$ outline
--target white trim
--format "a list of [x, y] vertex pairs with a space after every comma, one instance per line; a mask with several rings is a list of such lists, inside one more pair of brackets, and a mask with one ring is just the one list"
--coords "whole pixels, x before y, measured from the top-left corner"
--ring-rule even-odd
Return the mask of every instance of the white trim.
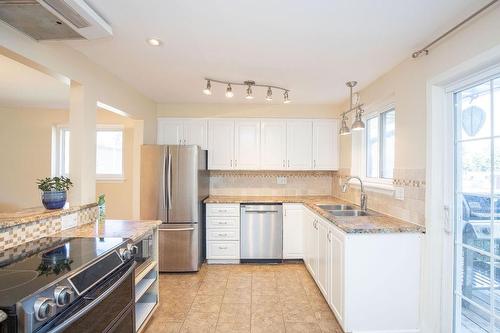
[[447, 120], [446, 115], [443, 111], [446, 107], [446, 89], [453, 86], [453, 83], [465, 79], [475, 73], [485, 72], [497, 66], [500, 61], [500, 45], [499, 45], [427, 81], [427, 98], [426, 179], [426, 233], [422, 266], [422, 300], [421, 305], [422, 323], [421, 328], [423, 332], [435, 333], [442, 332], [451, 332], [453, 320], [453, 295], [448, 293], [444, 287], [449, 281], [449, 268], [443, 267], [443, 263], [450, 259], [449, 253], [453, 240], [448, 231], [443, 228], [443, 221], [447, 220], [444, 208], [448, 200], [446, 188], [450, 186], [445, 176], [451, 172], [445, 173], [443, 167], [449, 161], [449, 156], [444, 156], [448, 146], [446, 134], [452, 124]]
[[122, 183], [126, 181], [127, 179], [123, 177], [115, 177], [112, 175], [103, 175], [99, 177], [96, 176], [96, 182], [99, 183]]
[[[382, 178], [366, 177], [366, 130], [363, 131], [351, 132], [351, 147], [352, 151], [351, 160], [351, 175], [359, 175], [367, 189], [373, 192], [380, 193], [386, 195], [393, 196], [395, 190], [393, 184], [393, 178]], [[367, 120], [375, 117], [379, 117], [382, 114], [393, 109], [397, 112], [394, 99], [394, 94], [392, 94], [387, 97], [379, 100], [366, 106], [365, 112], [362, 118], [366, 125]]]

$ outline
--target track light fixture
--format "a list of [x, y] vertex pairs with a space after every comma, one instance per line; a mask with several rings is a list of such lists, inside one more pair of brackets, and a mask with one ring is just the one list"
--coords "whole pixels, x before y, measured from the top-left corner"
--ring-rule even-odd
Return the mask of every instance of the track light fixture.
[[206, 87], [207, 88], [203, 89], [203, 93], [206, 95], [210, 95], [212, 94], [211, 89], [211, 81], [209, 80], [207, 80]]
[[232, 88], [230, 83], [229, 83], [226, 89], [225, 97], [226, 96], [228, 98], [232, 98], [234, 95], [233, 91], [232, 93]]
[[267, 101], [272, 101], [272, 91], [271, 87], [268, 87], [266, 98]]
[[[360, 97], [359, 93], [353, 94], [353, 87], [357, 86], [357, 81], [350, 81], [346, 83], [350, 90], [350, 109], [342, 113], [342, 123], [339, 132], [340, 135], [346, 135], [351, 133], [351, 131], [357, 131], [365, 129], [365, 125], [362, 119], [362, 115], [364, 112], [363, 108], [363, 104], [359, 104]], [[350, 129], [347, 125], [347, 117], [348, 113], [355, 111], [355, 116], [354, 121]]]
[[246, 99], [252, 99], [254, 98], [252, 89], [252, 85], [253, 85], [256, 83], [252, 81], [246, 81], [244, 82], [247, 86], [246, 93]]
[[253, 88], [256, 87], [266, 87], [267, 91], [265, 99], [268, 101], [273, 101], [272, 94], [273, 94], [272, 90], [275, 89], [283, 91], [283, 103], [287, 104], [291, 102], [289, 95], [290, 90], [282, 87], [265, 84], [257, 84], [255, 81], [249, 80], [242, 82], [234, 82], [218, 80], [207, 78], [205, 78], [206, 82], [206, 88], [202, 90], [205, 95], [212, 95], [211, 87], [211, 83], [213, 82], [227, 85], [225, 94], [228, 99], [234, 96], [232, 86], [246, 86], [246, 93], [245, 98], [251, 100], [249, 99], [254, 99]]

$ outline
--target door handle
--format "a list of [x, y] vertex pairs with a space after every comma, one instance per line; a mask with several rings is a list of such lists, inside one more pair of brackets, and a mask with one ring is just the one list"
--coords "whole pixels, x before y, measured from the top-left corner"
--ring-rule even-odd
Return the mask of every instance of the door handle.
[[166, 188], [165, 179], [165, 175], [167, 171], [167, 158], [168, 157], [164, 156], [163, 161], [163, 166], [162, 185], [162, 192], [163, 196], [162, 205], [163, 208], [166, 208], [167, 202], [166, 204], [167, 199]]
[[245, 210], [245, 213], [278, 213], [278, 211], [276, 210], [265, 210], [267, 211], [259, 210]]
[[171, 188], [172, 186], [171, 181], [172, 165], [172, 157], [170, 153], [169, 152], [168, 159], [168, 172], [167, 176], [168, 184], [168, 209], [171, 210], [172, 208]]
[[194, 228], [175, 228], [171, 229], [157, 229], [161, 232], [165, 232], [182, 231], [192, 231], [196, 229]]

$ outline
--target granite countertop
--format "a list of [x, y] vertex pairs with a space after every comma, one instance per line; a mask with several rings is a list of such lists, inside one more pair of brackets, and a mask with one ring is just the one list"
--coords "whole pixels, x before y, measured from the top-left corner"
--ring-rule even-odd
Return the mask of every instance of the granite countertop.
[[344, 217], [333, 216], [326, 211], [320, 208], [317, 204], [346, 204], [351, 205], [353, 204], [332, 196], [210, 196], [203, 202], [208, 203], [299, 203], [303, 204], [310, 209], [332, 223], [346, 233], [425, 233], [425, 227], [411, 223], [377, 212], [369, 210], [370, 216]]
[[43, 207], [37, 207], [24, 209], [16, 212], [0, 212], [0, 230], [11, 227], [17, 225], [25, 224], [39, 220], [45, 219], [53, 217], [57, 217], [73, 213], [79, 211], [83, 209], [89, 208], [97, 206], [97, 203], [89, 203], [91, 204], [77, 205], [71, 206], [60, 209], [48, 210]]
[[94, 223], [87, 224], [65, 230], [50, 236], [59, 237], [114, 237], [129, 238], [133, 240], [138, 240], [145, 234], [162, 223], [158, 220], [113, 220], [107, 219], [102, 221], [98, 221]]

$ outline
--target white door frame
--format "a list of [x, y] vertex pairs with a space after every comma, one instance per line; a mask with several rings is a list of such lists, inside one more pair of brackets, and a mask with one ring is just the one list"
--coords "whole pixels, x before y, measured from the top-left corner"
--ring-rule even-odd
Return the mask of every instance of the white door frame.
[[500, 45], [499, 45], [427, 81], [427, 98], [426, 185], [426, 234], [422, 262], [422, 271], [421, 332], [438, 333], [452, 332], [453, 324], [453, 271], [454, 253], [453, 221], [454, 173], [453, 169], [454, 161], [454, 141], [452, 104], [449, 99], [449, 88], [459, 82], [465, 83], [466, 81], [495, 70], [500, 62]]

